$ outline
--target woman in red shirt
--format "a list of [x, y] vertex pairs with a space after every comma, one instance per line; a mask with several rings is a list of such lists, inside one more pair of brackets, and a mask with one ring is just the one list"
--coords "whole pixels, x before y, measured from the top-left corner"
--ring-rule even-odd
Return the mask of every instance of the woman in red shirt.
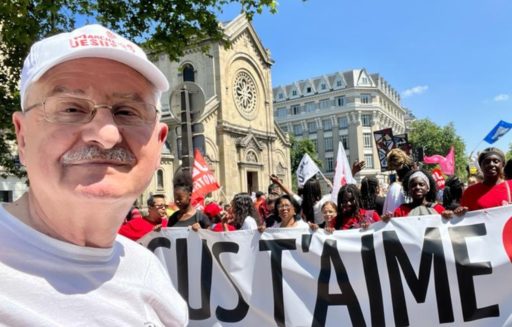
[[481, 152], [478, 158], [478, 162], [481, 168], [483, 175], [483, 182], [474, 184], [469, 187], [464, 191], [459, 208], [455, 209], [454, 212], [459, 215], [469, 210], [470, 211], [500, 206], [507, 205], [511, 202], [511, 198], [512, 180], [504, 180], [504, 174], [505, 156], [503, 152], [496, 148], [490, 147]]
[[405, 195], [413, 200], [411, 202], [402, 204], [395, 210], [393, 215], [394, 217], [417, 216], [433, 214], [441, 214], [445, 209], [443, 206], [435, 202], [436, 196], [436, 184], [430, 173], [422, 169], [419, 170], [411, 171], [404, 177], [403, 184]]
[[353, 184], [346, 184], [339, 191], [337, 199], [337, 216], [335, 220], [335, 230], [341, 229], [345, 230], [355, 228], [367, 228], [372, 222], [380, 221], [380, 217], [375, 210], [366, 210], [362, 208], [361, 195], [357, 186]]

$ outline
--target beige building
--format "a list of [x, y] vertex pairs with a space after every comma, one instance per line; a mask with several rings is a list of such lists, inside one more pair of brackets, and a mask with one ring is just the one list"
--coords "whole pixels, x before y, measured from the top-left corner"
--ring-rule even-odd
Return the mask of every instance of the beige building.
[[289, 151], [290, 143], [286, 136], [274, 123], [272, 102], [271, 69], [272, 62], [269, 52], [264, 48], [253, 27], [244, 16], [241, 15], [223, 26], [227, 37], [233, 44], [228, 50], [218, 43], [209, 43], [209, 49], [206, 54], [198, 48], [187, 50], [184, 56], [177, 62], [172, 62], [162, 54], [155, 63], [167, 75], [170, 85], [170, 91], [162, 95], [162, 120], [168, 124], [170, 129], [167, 147], [164, 151], [161, 168], [156, 172], [151, 184], [139, 200], [145, 200], [150, 192], [167, 194], [168, 199], [172, 199], [172, 180], [174, 172], [181, 164], [181, 148], [180, 105], [175, 94], [182, 86], [184, 81], [194, 82], [204, 97], [205, 107], [193, 122], [202, 125], [204, 139], [205, 159], [222, 187], [221, 191], [214, 192], [213, 197], [219, 200], [230, 201], [235, 193], [242, 192], [266, 191], [269, 181], [269, 174], [277, 174], [288, 186], [291, 182]]
[[348, 159], [351, 164], [357, 160], [366, 160], [366, 168], [355, 177], [358, 181], [367, 175], [377, 175], [382, 182], [387, 182], [385, 174], [382, 174], [374, 139], [373, 132], [385, 128], [392, 128], [394, 134], [405, 133], [406, 129], [405, 119], [406, 111], [400, 104], [400, 97], [397, 91], [393, 89], [389, 83], [377, 74], [370, 74], [364, 69], [356, 69], [343, 72], [338, 72], [295, 82], [291, 84], [273, 87], [274, 101], [274, 117], [282, 130], [298, 138], [308, 138], [312, 140], [323, 163], [322, 170], [327, 177], [332, 177], [334, 173], [338, 146], [338, 142], [342, 142], [347, 154]]

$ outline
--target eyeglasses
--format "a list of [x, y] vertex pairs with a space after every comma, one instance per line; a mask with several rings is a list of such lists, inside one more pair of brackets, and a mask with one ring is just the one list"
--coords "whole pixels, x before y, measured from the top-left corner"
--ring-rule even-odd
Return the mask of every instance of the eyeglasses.
[[278, 210], [283, 210], [290, 209], [293, 207], [290, 205], [280, 205], [278, 208]]
[[163, 204], [161, 205], [154, 205], [151, 207], [158, 209], [166, 209], [167, 207], [167, 205]]
[[25, 109], [24, 113], [42, 105], [45, 120], [50, 123], [69, 124], [85, 124], [91, 122], [99, 109], [102, 108], [110, 110], [116, 124], [120, 126], [136, 126], [155, 123], [158, 111], [154, 105], [145, 102], [125, 101], [113, 105], [97, 104], [89, 99], [74, 97], [67, 97], [54, 96], [46, 98], [43, 102], [32, 105]]

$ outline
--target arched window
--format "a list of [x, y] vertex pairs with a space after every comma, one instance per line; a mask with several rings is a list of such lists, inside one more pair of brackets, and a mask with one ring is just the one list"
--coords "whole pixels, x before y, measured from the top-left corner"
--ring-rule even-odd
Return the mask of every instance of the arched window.
[[191, 82], [195, 82], [195, 74], [193, 65], [187, 64], [183, 66], [183, 80], [184, 82], [188, 81]]
[[164, 176], [163, 171], [164, 170], [161, 169], [157, 170], [157, 189], [160, 190], [164, 190]]

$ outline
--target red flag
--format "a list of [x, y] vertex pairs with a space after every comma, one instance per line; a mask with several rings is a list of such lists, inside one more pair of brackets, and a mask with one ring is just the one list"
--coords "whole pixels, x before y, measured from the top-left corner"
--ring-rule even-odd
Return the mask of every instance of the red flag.
[[433, 164], [438, 163], [440, 167], [442, 172], [447, 175], [454, 175], [455, 167], [454, 148], [452, 145], [449, 152], [446, 157], [440, 156], [442, 155], [424, 156], [423, 162], [427, 164]]
[[440, 169], [438, 168], [436, 168], [432, 170], [432, 176], [434, 179], [436, 183], [437, 189], [444, 189], [445, 187], [445, 180], [443, 175]]
[[198, 149], [195, 149], [194, 154], [194, 161], [192, 173], [193, 185], [193, 191], [192, 195], [191, 202], [194, 207], [202, 207], [203, 205], [204, 198], [207, 194], [220, 188], [220, 187], [213, 174], [209, 171], [208, 166]]

